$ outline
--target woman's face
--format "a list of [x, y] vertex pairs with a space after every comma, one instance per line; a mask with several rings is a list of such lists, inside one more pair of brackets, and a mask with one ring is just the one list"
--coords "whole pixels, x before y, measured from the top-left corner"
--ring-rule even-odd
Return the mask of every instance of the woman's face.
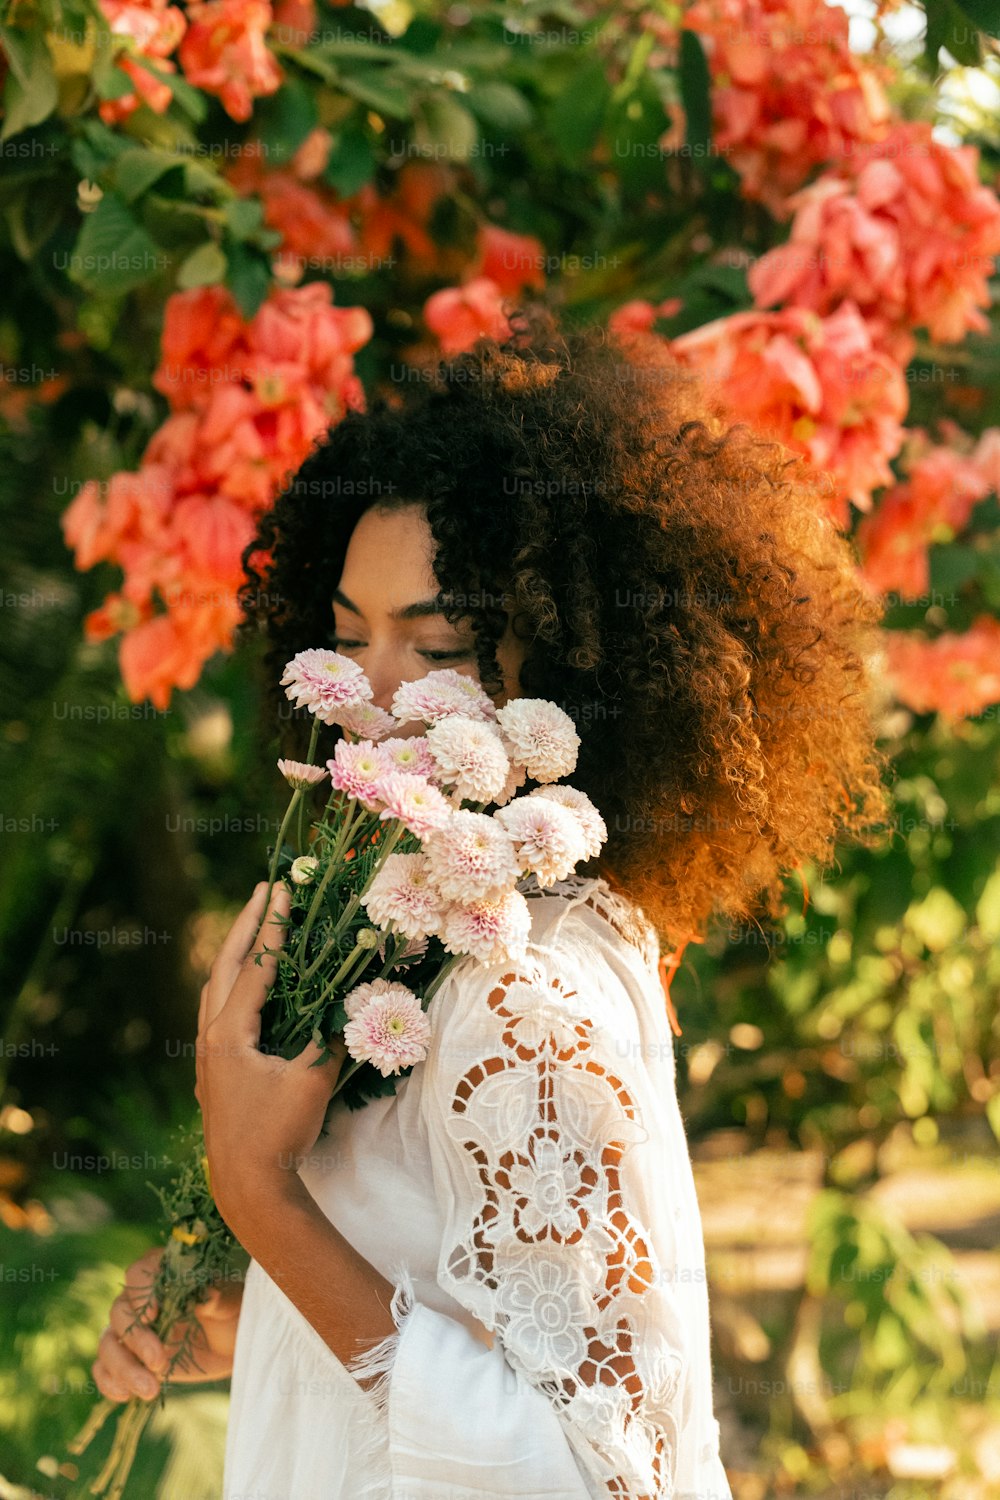
[[[339, 583], [333, 595], [335, 649], [359, 663], [373, 686], [373, 703], [388, 710], [398, 685], [446, 667], [479, 680], [471, 621], [463, 620], [452, 626], [434, 606], [439, 587], [431, 566], [435, 548], [424, 506], [415, 504], [393, 509], [371, 508], [361, 516], [350, 538]], [[498, 707], [520, 693], [519, 671], [525, 655], [525, 643], [515, 637], [508, 617], [507, 629], [496, 650], [504, 680], [503, 691], [493, 697]]]

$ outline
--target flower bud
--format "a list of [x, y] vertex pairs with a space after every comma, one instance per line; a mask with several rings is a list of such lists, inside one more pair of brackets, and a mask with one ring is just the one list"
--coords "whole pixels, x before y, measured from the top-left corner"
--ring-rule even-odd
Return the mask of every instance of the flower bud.
[[357, 947], [372, 950], [378, 946], [380, 941], [380, 933], [374, 928], [363, 928], [357, 933], [355, 941]]
[[312, 880], [318, 867], [318, 860], [312, 856], [304, 855], [296, 858], [292, 863], [290, 869], [290, 878], [296, 884], [306, 884]]

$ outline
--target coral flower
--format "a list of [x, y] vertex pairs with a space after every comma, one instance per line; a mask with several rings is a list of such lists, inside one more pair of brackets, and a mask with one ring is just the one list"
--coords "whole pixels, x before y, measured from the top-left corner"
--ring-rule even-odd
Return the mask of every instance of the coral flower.
[[269, 0], [196, 0], [186, 6], [189, 25], [178, 54], [187, 81], [194, 86], [217, 96], [232, 119], [243, 123], [251, 117], [254, 97], [273, 94], [281, 84], [283, 75], [275, 57], [267, 46], [265, 36], [273, 18]]
[[502, 339], [510, 334], [510, 325], [504, 309], [504, 295], [497, 283], [489, 277], [479, 276], [461, 286], [444, 288], [430, 296], [424, 306], [424, 318], [428, 328], [437, 337], [443, 354], [449, 355], [469, 350], [481, 334]]
[[871, 508], [872, 491], [895, 480], [888, 461], [898, 453], [904, 438], [902, 423], [910, 402], [904, 373], [891, 358], [875, 349], [870, 332], [853, 302], [846, 301], [826, 320], [806, 308], [789, 307], [775, 313], [745, 312], [723, 317], [670, 341], [672, 353], [712, 383], [736, 420], [745, 420], [807, 457], [817, 470], [833, 472], [843, 488], [831, 519], [846, 528], [848, 499], [863, 511]]

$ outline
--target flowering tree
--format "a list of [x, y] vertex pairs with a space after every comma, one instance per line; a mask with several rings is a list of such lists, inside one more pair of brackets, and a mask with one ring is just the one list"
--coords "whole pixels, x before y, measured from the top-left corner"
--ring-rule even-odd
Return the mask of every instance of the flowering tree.
[[[991, 514], [1000, 463], [1000, 427], [973, 428], [975, 387], [952, 380], [991, 336], [989, 281], [1000, 245], [1000, 204], [977, 147], [941, 141], [924, 99], [917, 119], [899, 113], [908, 69], [882, 36], [864, 57], [849, 49], [847, 13], [820, 0], [706, 0], [654, 8], [578, 6], [556, 25], [426, 6], [391, 29], [352, 7], [214, 0], [185, 7], [104, 0], [95, 5], [15, 7], [3, 30], [5, 145], [15, 162], [5, 208], [14, 249], [40, 269], [34, 292], [60, 308], [58, 376], [34, 398], [51, 401], [95, 343], [169, 404], [133, 470], [93, 479], [65, 511], [65, 536], [80, 569], [114, 562], [124, 578], [86, 622], [89, 639], [121, 636], [120, 666], [129, 697], [165, 705], [173, 688], [190, 688], [213, 652], [231, 646], [240, 555], [254, 524], [318, 433], [365, 397], [352, 357], [365, 348], [371, 388], [392, 384], [395, 353], [412, 369], [506, 327], [505, 309], [526, 287], [617, 328], [653, 328], [719, 387], [732, 410], [835, 476], [834, 520], [857, 537], [862, 574], [894, 607], [885, 647], [896, 696], [915, 710], [969, 716], [1000, 699]], [[949, 618], [924, 631], [933, 561], [951, 542], [976, 555]], [[123, 359], [118, 332], [137, 302], [160, 324], [158, 363]], [[929, 370], [951, 411], [924, 411], [912, 387]], [[927, 48], [950, 41], [970, 59], [932, 7]], [[972, 0], [966, 18], [990, 24]]]

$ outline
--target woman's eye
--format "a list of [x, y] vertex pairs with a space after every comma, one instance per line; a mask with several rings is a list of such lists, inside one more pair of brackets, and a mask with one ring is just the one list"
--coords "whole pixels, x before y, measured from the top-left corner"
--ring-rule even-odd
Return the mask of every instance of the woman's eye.
[[440, 661], [457, 660], [468, 657], [471, 653], [466, 649], [445, 651], [422, 650], [418, 653], [428, 660], [440, 662]]
[[340, 651], [363, 648], [365, 643], [356, 640], [352, 640], [338, 637], [335, 635], [331, 637], [331, 649]]

